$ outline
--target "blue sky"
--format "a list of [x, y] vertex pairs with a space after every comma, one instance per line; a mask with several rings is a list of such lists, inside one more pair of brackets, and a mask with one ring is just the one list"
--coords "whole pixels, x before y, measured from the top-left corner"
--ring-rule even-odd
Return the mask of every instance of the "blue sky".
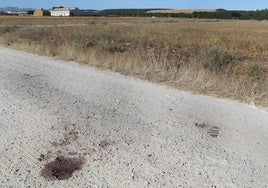
[[88, 9], [98, 9], [121, 8], [162, 8], [185, 9], [189, 9], [200, 8], [198, 9], [207, 8], [217, 8], [245, 10], [252, 10], [268, 8], [268, 0], [98, 0], [94, 1], [84, 0], [0, 0], [0, 7], [12, 6], [16, 6], [22, 8], [29, 8], [27, 7], [36, 8], [43, 8], [48, 9], [54, 6], [76, 7]]

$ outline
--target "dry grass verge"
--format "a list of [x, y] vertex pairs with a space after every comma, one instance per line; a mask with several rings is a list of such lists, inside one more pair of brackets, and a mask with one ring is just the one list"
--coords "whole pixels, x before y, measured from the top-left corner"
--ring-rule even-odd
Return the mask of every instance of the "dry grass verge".
[[[252, 103], [268, 107], [268, 22], [246, 21], [196, 20], [188, 19], [150, 18], [39, 18], [9, 18], [8, 26], [0, 26], [0, 44], [10, 47], [31, 52], [54, 57], [59, 59], [72, 60], [98, 67], [115, 71], [128, 75], [135, 76], [152, 81], [166, 84], [178, 88], [211, 95], [225, 97]], [[6, 18], [0, 16], [0, 23], [6, 23]], [[57, 27], [57, 24], [70, 24], [67, 26]], [[22, 25], [30, 25], [32, 22], [32, 27], [23, 27]], [[54, 25], [52, 28], [41, 25]], [[78, 26], [74, 24], [85, 24]], [[17, 19], [21, 21], [19, 25]]]

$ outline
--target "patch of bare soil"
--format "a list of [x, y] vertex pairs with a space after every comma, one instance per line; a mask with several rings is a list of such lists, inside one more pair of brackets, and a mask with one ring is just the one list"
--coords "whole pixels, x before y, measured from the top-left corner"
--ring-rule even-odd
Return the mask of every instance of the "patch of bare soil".
[[85, 159], [83, 158], [66, 158], [62, 156], [59, 156], [53, 161], [45, 165], [41, 172], [41, 176], [49, 180], [65, 180], [71, 178], [75, 170], [81, 170], [84, 163], [85, 163]]

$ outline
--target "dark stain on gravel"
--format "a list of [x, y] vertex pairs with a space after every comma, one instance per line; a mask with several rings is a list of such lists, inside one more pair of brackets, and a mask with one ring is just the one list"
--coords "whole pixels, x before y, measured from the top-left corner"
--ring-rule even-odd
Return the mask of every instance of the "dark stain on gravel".
[[58, 142], [49, 142], [55, 147], [62, 146], [66, 146], [70, 144], [72, 143], [70, 142], [76, 141], [79, 137], [79, 132], [75, 131], [76, 130], [72, 130], [64, 134], [64, 138], [62, 139]]
[[38, 161], [41, 161], [45, 159], [45, 155], [44, 154], [40, 154], [40, 158], [39, 156]]
[[51, 145], [55, 147], [58, 147], [59, 145], [59, 143], [55, 142], [50, 142]]
[[212, 127], [209, 127], [207, 131], [208, 135], [209, 135], [214, 138], [218, 137], [220, 130], [220, 128], [215, 126], [210, 126]]
[[201, 129], [206, 128], [210, 126], [205, 123], [195, 123], [195, 126], [199, 128], [203, 128]]
[[49, 180], [65, 180], [71, 178], [75, 170], [81, 170], [84, 163], [85, 163], [85, 159], [83, 158], [66, 158], [62, 156], [59, 156], [53, 161], [45, 165], [41, 172], [41, 176]]
[[22, 75], [26, 78], [31, 78], [43, 76], [45, 75], [33, 75], [26, 73], [25, 73]]
[[195, 123], [195, 126], [198, 128], [205, 129], [207, 130], [207, 134], [212, 137], [214, 138], [218, 137], [220, 130], [220, 128], [216, 126], [211, 126], [205, 123]]
[[106, 140], [102, 140], [99, 144], [99, 147], [103, 148], [101, 149], [106, 149], [107, 147], [111, 145], [111, 143], [110, 142]]

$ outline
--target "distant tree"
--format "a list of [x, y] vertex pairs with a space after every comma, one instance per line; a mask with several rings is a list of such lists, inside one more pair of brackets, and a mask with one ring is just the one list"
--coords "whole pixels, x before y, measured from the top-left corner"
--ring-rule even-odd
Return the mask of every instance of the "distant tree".
[[64, 6], [60, 6], [56, 7], [58, 6], [54, 6], [53, 5], [52, 10], [55, 10], [57, 8], [64, 8]]
[[241, 17], [241, 13], [233, 11], [231, 13], [233, 19], [239, 19]]
[[227, 11], [227, 10], [220, 8], [215, 10], [218, 12], [222, 12]]
[[193, 18], [198, 18], [198, 12], [194, 11], [192, 14]]
[[33, 15], [34, 13], [34, 11], [32, 10], [30, 10], [28, 11], [27, 12], [28, 15]]

